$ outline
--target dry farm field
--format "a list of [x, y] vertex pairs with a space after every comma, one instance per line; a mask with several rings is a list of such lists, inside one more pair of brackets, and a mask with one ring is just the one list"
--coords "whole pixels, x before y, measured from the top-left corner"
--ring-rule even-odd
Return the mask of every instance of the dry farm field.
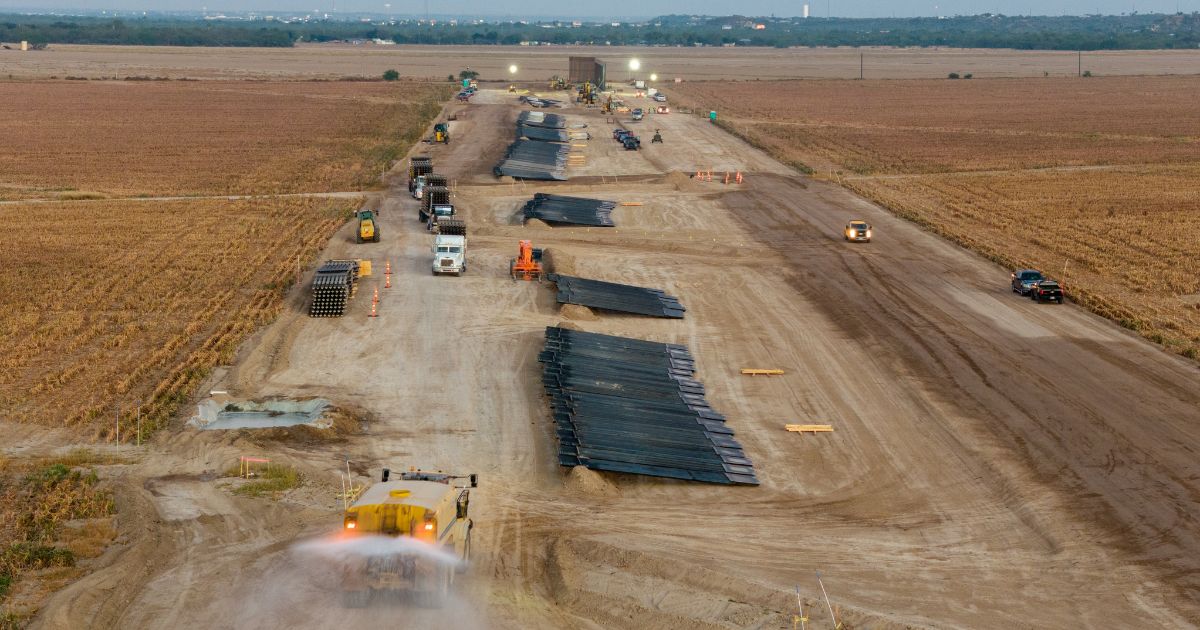
[[275, 198], [232, 201], [207, 199], [190, 201], [102, 200], [0, 206], [0, 270], [0, 294], [5, 302], [0, 324], [0, 404], [6, 419], [56, 425], [96, 424], [99, 437], [115, 438], [114, 416], [120, 406], [127, 440], [133, 438], [134, 402], [142, 401], [143, 428], [147, 432], [172, 415], [214, 365], [230, 362], [240, 340], [274, 316], [296, 275], [297, 260], [309, 265], [331, 235], [348, 217], [347, 200]]
[[95, 427], [96, 437], [115, 438], [114, 415], [121, 413], [122, 441], [132, 438], [138, 400], [145, 432], [172, 416], [214, 366], [231, 361], [238, 342], [275, 315], [300, 266], [308, 266], [359, 201], [356, 195], [327, 199], [304, 197], [161, 199], [157, 197], [357, 191], [377, 185], [381, 171], [421, 136], [449, 91], [447, 86], [408, 82], [0, 82], [0, 136], [6, 139], [0, 163], [0, 231], [0, 418], [41, 424]]
[[412, 82], [49, 81], [45, 82], [0, 82], [0, 137], [6, 141], [0, 153], [0, 199], [158, 195], [255, 194], [356, 190], [373, 185], [389, 162], [408, 149], [451, 92], [449, 86]]
[[1200, 77], [1100, 77], [1085, 79], [1014, 79], [834, 82], [825, 81], [688, 83], [675, 88], [682, 98], [704, 110], [718, 108], [723, 125], [796, 167], [830, 178], [902, 215], [1009, 266], [1034, 266], [1063, 281], [1071, 298], [1173, 350], [1196, 359], [1200, 349], [1200, 125], [1194, 98], [1200, 91]]
[[[1013, 76], [1031, 77], [1076, 75], [1079, 62], [1075, 51], [929, 48], [850, 47], [830, 48], [542, 46], [471, 46], [391, 45], [316, 43], [287, 48], [234, 48], [51, 44], [46, 50], [27, 53], [0, 50], [5, 72], [17, 78], [163, 76], [173, 78], [230, 78], [245, 79], [379, 77], [386, 69], [396, 69], [402, 76], [439, 79], [468, 67], [479, 71], [484, 81], [544, 81], [557, 74], [566, 74], [568, 55], [596, 56], [606, 61], [609, 81], [633, 79], [626, 60], [637, 57], [645, 71], [683, 81], [741, 79], [775, 80], [805, 78], [847, 79], [859, 77], [861, 53], [866, 78], [942, 78], [950, 72], [972, 73], [977, 77]], [[1082, 68], [1102, 76], [1123, 75], [1196, 74], [1200, 65], [1200, 49], [1102, 51], [1083, 53]], [[519, 66], [516, 75], [509, 74], [509, 64]]]

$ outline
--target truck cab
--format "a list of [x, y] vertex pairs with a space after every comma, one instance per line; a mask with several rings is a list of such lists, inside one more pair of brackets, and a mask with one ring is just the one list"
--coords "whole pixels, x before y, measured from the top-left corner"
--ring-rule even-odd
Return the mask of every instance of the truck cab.
[[432, 272], [435, 275], [450, 273], [461, 276], [466, 270], [465, 252], [466, 246], [466, 236], [439, 234], [434, 238]]
[[456, 213], [455, 207], [451, 204], [433, 204], [430, 213], [426, 218], [426, 226], [428, 230], [432, 231], [442, 219], [453, 217]]
[[[367, 606], [374, 591], [399, 591], [411, 593], [422, 603], [435, 607], [443, 604], [453, 584], [454, 574], [465, 571], [470, 552], [470, 535], [474, 525], [469, 516], [469, 489], [477, 486], [476, 475], [461, 476], [420, 471], [403, 472], [396, 481], [390, 478], [390, 472], [384, 469], [381, 482], [366, 489], [344, 510], [342, 534], [349, 539], [371, 536], [410, 539], [412, 544], [395, 545], [394, 551], [358, 554], [348, 553], [343, 566], [343, 604], [348, 607]], [[470, 479], [466, 486], [455, 483], [464, 479]]]
[[421, 199], [423, 196], [423, 191], [426, 180], [425, 175], [419, 175], [414, 179], [412, 186], [412, 195], [414, 199]]

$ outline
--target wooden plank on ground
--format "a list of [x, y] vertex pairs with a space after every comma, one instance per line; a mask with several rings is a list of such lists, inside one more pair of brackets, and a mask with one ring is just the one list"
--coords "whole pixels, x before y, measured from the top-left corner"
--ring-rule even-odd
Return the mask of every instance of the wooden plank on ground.
[[788, 431], [801, 433], [806, 432], [816, 433], [833, 432], [833, 428], [832, 425], [824, 424], [786, 424], [784, 428]]

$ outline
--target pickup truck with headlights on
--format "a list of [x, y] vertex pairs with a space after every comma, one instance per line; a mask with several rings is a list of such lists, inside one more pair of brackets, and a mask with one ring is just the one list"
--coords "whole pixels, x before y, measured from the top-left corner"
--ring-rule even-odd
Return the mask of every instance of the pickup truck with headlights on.
[[860, 220], [851, 220], [846, 226], [844, 230], [844, 236], [845, 240], [853, 242], [870, 242], [872, 237], [872, 231], [871, 226], [864, 221]]

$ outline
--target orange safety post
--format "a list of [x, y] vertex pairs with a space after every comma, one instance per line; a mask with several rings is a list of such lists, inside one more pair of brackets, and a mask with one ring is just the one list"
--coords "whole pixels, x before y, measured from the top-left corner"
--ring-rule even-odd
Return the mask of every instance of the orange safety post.
[[386, 261], [385, 271], [385, 275], [391, 275], [390, 260]]
[[736, 174], [735, 179], [736, 183], [741, 185], [743, 181], [743, 177], [739, 169]]
[[377, 315], [377, 303], [373, 302], [371, 307], [371, 311], [369, 316], [373, 318], [378, 316]]
[[374, 292], [373, 300], [373, 304], [377, 304], [379, 301], [379, 296], [378, 287], [375, 287]]
[[724, 177], [724, 182], [723, 180], [724, 185], [728, 185], [730, 179], [729, 174], [726, 170]]
[[383, 288], [391, 288], [390, 277], [390, 273], [386, 275], [385, 276], [385, 287]]

